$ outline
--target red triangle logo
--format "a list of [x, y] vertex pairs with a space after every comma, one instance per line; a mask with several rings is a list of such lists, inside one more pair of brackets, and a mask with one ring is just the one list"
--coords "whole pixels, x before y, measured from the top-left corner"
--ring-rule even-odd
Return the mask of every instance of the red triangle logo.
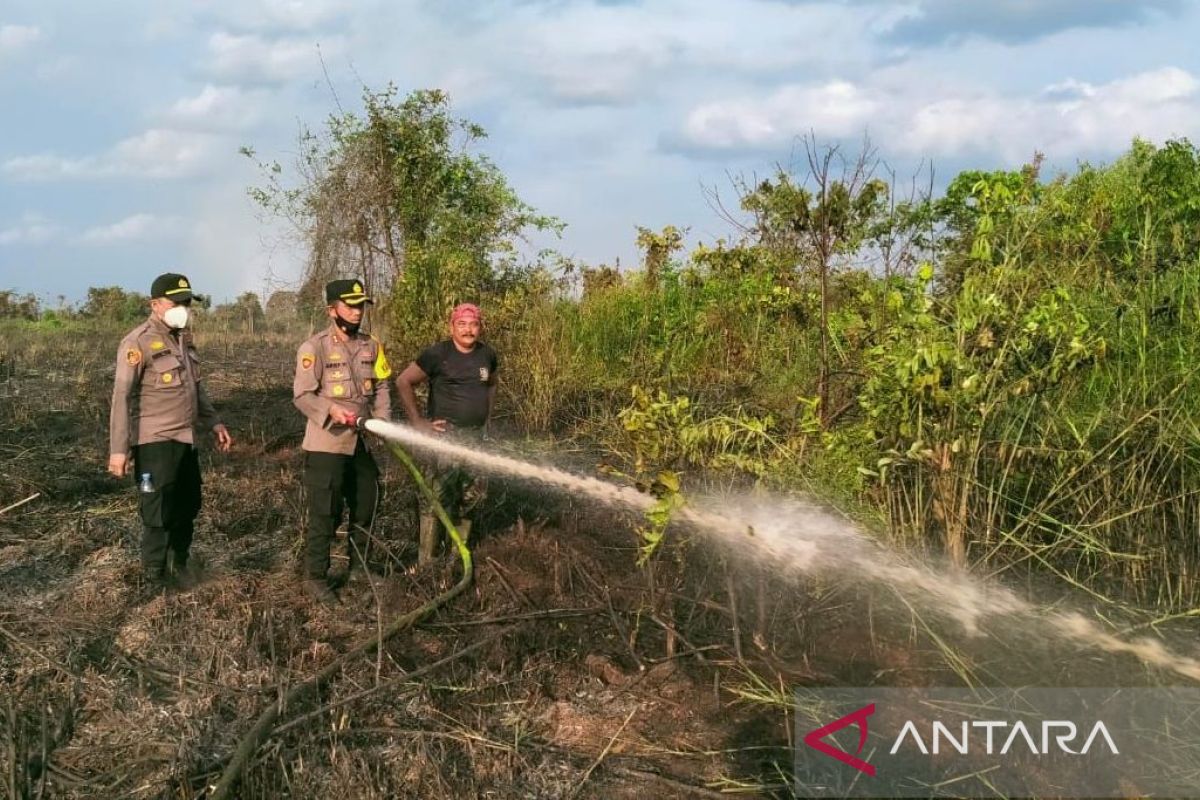
[[[857, 757], [865, 745], [868, 733], [868, 717], [875, 713], [875, 704], [871, 703], [805, 735], [803, 739], [805, 744], [872, 777], [876, 775], [876, 767]], [[859, 742], [854, 755], [836, 748], [824, 740], [825, 737], [851, 725], [859, 726]]]

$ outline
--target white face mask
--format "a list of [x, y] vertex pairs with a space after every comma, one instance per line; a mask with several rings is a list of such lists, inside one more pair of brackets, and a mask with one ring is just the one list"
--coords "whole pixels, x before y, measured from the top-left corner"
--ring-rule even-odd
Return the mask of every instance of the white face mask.
[[187, 326], [189, 318], [188, 309], [184, 306], [176, 305], [166, 311], [163, 315], [163, 320], [166, 325], [173, 329], [181, 329]]

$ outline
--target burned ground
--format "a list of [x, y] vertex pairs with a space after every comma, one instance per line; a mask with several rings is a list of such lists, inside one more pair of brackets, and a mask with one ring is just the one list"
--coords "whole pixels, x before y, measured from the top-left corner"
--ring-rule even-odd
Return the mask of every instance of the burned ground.
[[[283, 709], [273, 734], [253, 753], [238, 797], [604, 797], [791, 796], [792, 688], [805, 685], [952, 685], [955, 678], [1012, 685], [1126, 685], [1134, 673], [1127, 659], [1082, 659], [1026, 624], [956, 646], [928, 615], [896, 601], [891, 589], [810, 576], [798, 580], [675, 531], [654, 565], [654, 591], [637, 561], [636, 515], [494, 478], [471, 535], [476, 578], [467, 590], [430, 618], [388, 640], [376, 655], [350, 660], [319, 692]], [[451, 554], [417, 568], [415, 489], [397, 461], [381, 451], [385, 488], [371, 546], [372, 577], [352, 584], [335, 613], [316, 608], [299, 592], [301, 418], [289, 403], [293, 342], [219, 334], [202, 339], [210, 391], [238, 440], [232, 455], [204, 454], [205, 503], [194, 548], [205, 579], [191, 591], [153, 594], [141, 586], [133, 486], [104, 475], [112, 368], [97, 342], [120, 339], [117, 330], [89, 336], [26, 329], [0, 332], [0, 756], [0, 797], [198, 798], [206, 795], [258, 714], [341, 655], [458, 581], [460, 566]], [[514, 438], [508, 445], [544, 461], [555, 445]]]
[[[302, 421], [290, 404], [290, 343], [219, 337], [202, 341], [211, 393], [239, 442], [231, 456], [204, 454], [205, 503], [195, 544], [205, 580], [191, 591], [151, 594], [139, 582], [135, 497], [128, 483], [104, 476], [111, 349], [59, 333], [28, 332], [6, 338], [0, 412], [0, 508], [39, 493], [39, 497], [0, 516], [0, 795], [19, 797], [203, 797], [258, 711], [389, 619], [425, 601], [457, 580], [458, 564], [449, 554], [427, 568], [414, 567], [414, 491], [395, 461], [383, 453], [386, 489], [375, 531], [374, 577], [354, 584], [337, 612], [320, 611], [300, 595], [296, 561], [303, 513], [298, 475]], [[742, 701], [734, 689], [747, 683], [749, 656], [739, 661], [729, 645], [731, 631], [715, 578], [711, 598], [684, 597], [699, 586], [681, 579], [677, 632], [684, 640], [668, 658], [663, 615], [648, 607], [627, 517], [500, 483], [473, 544], [477, 576], [469, 591], [423, 624], [390, 640], [376, 657], [349, 664], [318, 696], [283, 713], [277, 731], [254, 756], [239, 797], [635, 797], [691, 797], [733, 788], [752, 795], [782, 793], [790, 758], [787, 715], [769, 705]]]

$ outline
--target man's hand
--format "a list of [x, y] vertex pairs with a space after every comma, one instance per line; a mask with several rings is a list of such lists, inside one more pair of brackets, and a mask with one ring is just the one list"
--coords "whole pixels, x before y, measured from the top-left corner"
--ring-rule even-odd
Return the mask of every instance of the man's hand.
[[330, 408], [330, 417], [336, 423], [352, 427], [356, 425], [357, 415], [353, 412], [337, 406]]
[[131, 465], [126, 454], [111, 454], [108, 463], [108, 472], [115, 477], [122, 478], [128, 474]]
[[233, 440], [228, 430], [224, 424], [218, 424], [213, 427], [213, 433], [216, 439], [218, 448], [221, 452], [229, 452], [233, 444]]
[[431, 421], [424, 418], [419, 418], [412, 426], [421, 433], [428, 435], [434, 435], [446, 433], [447, 428], [447, 420], [443, 419], [436, 419]]

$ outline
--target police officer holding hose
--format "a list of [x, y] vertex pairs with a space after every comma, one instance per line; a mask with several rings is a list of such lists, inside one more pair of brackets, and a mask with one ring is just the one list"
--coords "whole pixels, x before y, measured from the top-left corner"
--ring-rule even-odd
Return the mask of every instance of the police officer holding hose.
[[[304, 342], [297, 351], [293, 393], [294, 404], [307, 419], [304, 441], [304, 481], [308, 505], [308, 522], [304, 545], [305, 591], [314, 601], [329, 607], [339, 602], [335, 592], [354, 569], [366, 566], [358, 562], [376, 511], [379, 471], [360, 431], [360, 422], [368, 418], [390, 419], [389, 366], [380, 341], [360, 331], [366, 305], [373, 302], [358, 279], [335, 280], [326, 285], [327, 312], [331, 325]], [[343, 556], [348, 561], [346, 573], [331, 572], [330, 548], [345, 507], [349, 510], [348, 552]]]
[[192, 288], [186, 276], [166, 272], [151, 283], [150, 317], [123, 338], [118, 348], [110, 420], [109, 474], [120, 478], [132, 472], [139, 489], [139, 511], [143, 526], [141, 549], [143, 576], [152, 587], [172, 583], [185, 589], [198, 578], [190, 554], [195, 520], [201, 507], [201, 479], [196, 446], [196, 430], [212, 432], [221, 451], [229, 452], [233, 439], [218, 418], [202, 383], [201, 364], [188, 327]]

